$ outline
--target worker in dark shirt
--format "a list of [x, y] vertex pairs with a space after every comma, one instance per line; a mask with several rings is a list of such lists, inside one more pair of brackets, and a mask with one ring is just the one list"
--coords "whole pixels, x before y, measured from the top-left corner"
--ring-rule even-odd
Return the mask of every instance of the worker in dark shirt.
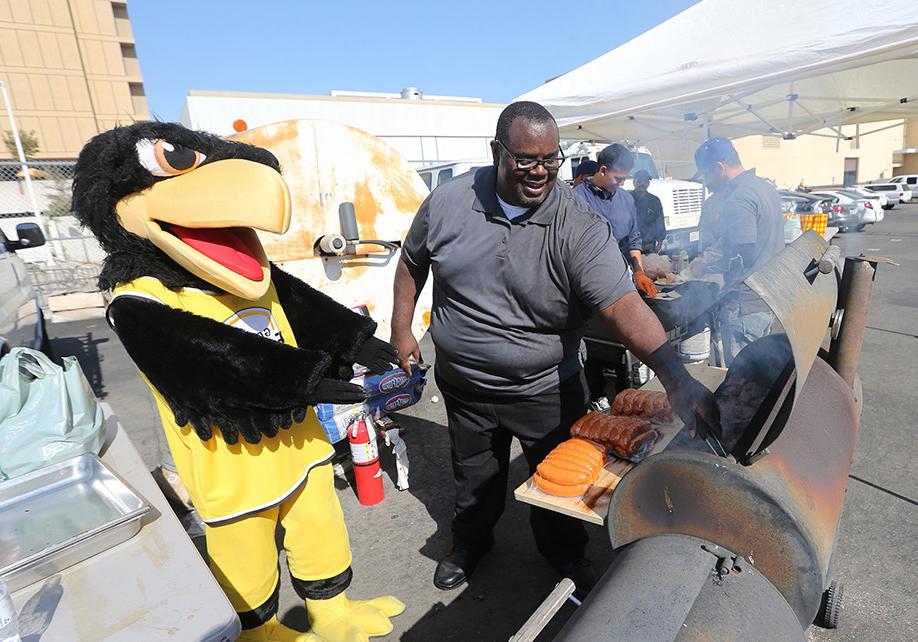
[[[644, 271], [642, 256], [642, 239], [638, 224], [635, 202], [630, 192], [620, 188], [629, 177], [634, 164], [633, 154], [623, 145], [616, 143], [606, 147], [597, 154], [598, 168], [594, 174], [572, 190], [586, 206], [609, 221], [615, 239], [623, 256], [633, 269], [633, 279], [638, 290], [648, 297], [654, 297], [657, 293], [653, 282]], [[605, 392], [605, 381], [602, 362], [588, 356], [584, 363], [584, 372], [592, 409], [601, 412], [608, 412], [611, 406]]]
[[718, 322], [724, 355], [724, 365], [729, 366], [738, 353], [746, 346], [769, 333], [775, 318], [768, 306], [743, 282], [749, 275], [764, 265], [784, 248], [784, 222], [780, 197], [774, 185], [756, 175], [755, 169], [745, 170], [732, 143], [728, 139], [716, 137], [708, 140], [699, 147], [695, 154], [697, 169], [705, 184], [719, 198], [719, 235], [722, 257], [715, 267], [724, 274], [724, 292], [721, 298]]
[[644, 271], [641, 249], [642, 241], [638, 225], [634, 200], [630, 192], [619, 188], [629, 178], [634, 162], [633, 155], [624, 145], [616, 143], [605, 147], [597, 156], [598, 169], [595, 174], [573, 189], [574, 193], [592, 210], [607, 219], [611, 225], [613, 234], [623, 255], [631, 265], [635, 284], [638, 290], [650, 297], [656, 296], [656, 289], [653, 282]]
[[572, 183], [572, 187], [576, 187], [595, 174], [599, 167], [598, 162], [588, 159], [583, 161], [579, 164], [574, 172], [574, 178]]
[[666, 230], [662, 203], [658, 197], [648, 192], [651, 180], [649, 172], [643, 169], [636, 171], [633, 178], [634, 188], [631, 193], [635, 202], [636, 216], [642, 242], [642, 250], [644, 254], [657, 253], [661, 251], [666, 234]]

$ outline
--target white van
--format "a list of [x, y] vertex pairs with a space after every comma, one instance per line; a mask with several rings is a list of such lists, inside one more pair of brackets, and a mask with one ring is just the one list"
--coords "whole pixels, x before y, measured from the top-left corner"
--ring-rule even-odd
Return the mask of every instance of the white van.
[[891, 183], [896, 183], [905, 186], [912, 192], [918, 191], [918, 175], [914, 174], [909, 175], [901, 175], [893, 177], [888, 181]]
[[431, 191], [445, 182], [455, 177], [472, 170], [492, 165], [494, 160], [490, 159], [461, 161], [457, 161], [428, 166], [416, 169], [418, 173], [424, 182]]

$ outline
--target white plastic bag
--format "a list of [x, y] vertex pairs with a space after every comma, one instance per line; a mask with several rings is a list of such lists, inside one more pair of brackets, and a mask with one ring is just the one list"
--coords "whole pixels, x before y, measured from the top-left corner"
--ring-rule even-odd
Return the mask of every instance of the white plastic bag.
[[102, 409], [74, 356], [63, 357], [63, 367], [57, 365], [41, 352], [25, 348], [14, 348], [0, 360], [0, 480], [18, 476], [39, 468], [86, 453], [98, 454], [104, 441], [105, 432]]

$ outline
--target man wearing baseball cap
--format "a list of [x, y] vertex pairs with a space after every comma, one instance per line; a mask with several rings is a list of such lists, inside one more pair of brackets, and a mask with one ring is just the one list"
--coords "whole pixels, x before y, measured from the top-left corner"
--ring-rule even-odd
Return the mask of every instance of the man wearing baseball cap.
[[599, 170], [599, 164], [595, 161], [587, 159], [581, 162], [577, 167], [574, 173], [574, 178], [571, 186], [575, 187], [594, 175]]
[[724, 274], [724, 289], [718, 318], [723, 345], [725, 365], [729, 366], [737, 353], [750, 343], [769, 333], [774, 317], [768, 306], [743, 283], [744, 279], [780, 252], [784, 248], [783, 221], [780, 196], [772, 184], [756, 175], [755, 169], [746, 170], [742, 165], [735, 148], [727, 138], [714, 137], [704, 142], [695, 152], [696, 175], [720, 200], [719, 238], [721, 243], [722, 257], [718, 267]]

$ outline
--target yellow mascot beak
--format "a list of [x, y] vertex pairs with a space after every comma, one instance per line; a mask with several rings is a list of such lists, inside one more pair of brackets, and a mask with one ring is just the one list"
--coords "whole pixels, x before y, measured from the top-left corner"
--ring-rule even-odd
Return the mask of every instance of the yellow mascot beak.
[[270, 265], [254, 229], [282, 234], [290, 227], [291, 203], [289, 190], [281, 175], [271, 167], [256, 162], [238, 159], [229, 159], [205, 164], [190, 172], [161, 181], [144, 191], [127, 196], [117, 203], [116, 212], [121, 224], [126, 230], [149, 240], [185, 269], [222, 290], [248, 300], [259, 299], [270, 285]]

